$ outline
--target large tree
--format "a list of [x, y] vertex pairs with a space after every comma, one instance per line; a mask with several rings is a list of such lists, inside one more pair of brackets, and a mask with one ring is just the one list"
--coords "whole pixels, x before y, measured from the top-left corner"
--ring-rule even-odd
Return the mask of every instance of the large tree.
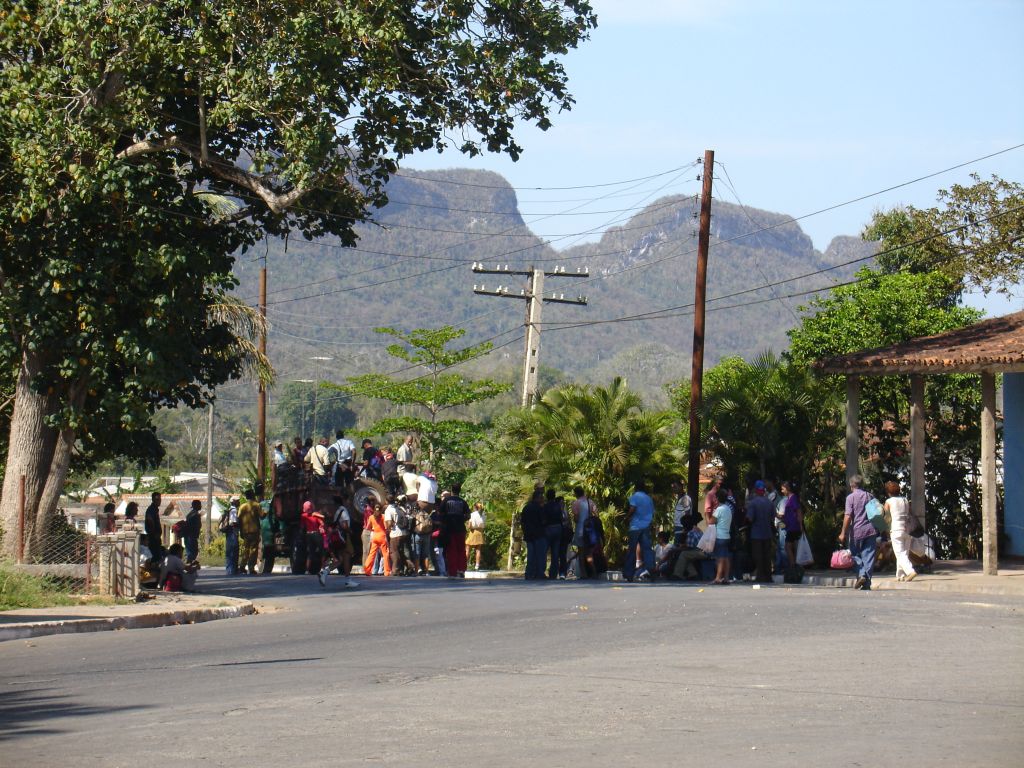
[[[122, 449], [139, 456], [154, 452], [150, 430], [134, 430], [154, 403], [202, 405], [216, 384], [239, 373], [240, 357], [215, 352], [234, 343], [229, 326], [206, 313], [229, 285], [230, 254], [267, 233], [299, 232], [308, 237], [331, 233], [352, 244], [353, 225], [386, 201], [382, 186], [404, 156], [419, 150], [452, 146], [466, 153], [522, 151], [511, 131], [518, 120], [549, 127], [549, 112], [572, 107], [559, 57], [584, 39], [596, 21], [585, 0], [276, 0], [255, 4], [245, 0], [133, 2], [118, 0], [4, 0], [0, 6], [0, 279], [3, 361], [18, 370], [0, 521], [10, 531], [16, 517], [18, 476], [27, 475], [29, 518], [45, 512], [60, 491], [73, 445], [129, 441]], [[209, 194], [234, 198], [239, 209], [225, 218], [209, 200]], [[105, 417], [103, 433], [85, 429], [96, 413]], [[7, 535], [3, 547], [12, 552], [17, 544]], [[113, 407], [98, 401], [124, 395]]]

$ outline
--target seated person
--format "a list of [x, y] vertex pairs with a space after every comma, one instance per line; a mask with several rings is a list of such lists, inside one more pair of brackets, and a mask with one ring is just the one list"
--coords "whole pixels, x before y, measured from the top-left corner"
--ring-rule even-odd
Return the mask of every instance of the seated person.
[[698, 548], [698, 546], [702, 533], [696, 525], [698, 518], [694, 515], [687, 515], [682, 520], [684, 531], [684, 540], [683, 545], [679, 550], [675, 565], [671, 572], [671, 577], [675, 579], [700, 578], [700, 573], [697, 564], [700, 560], [708, 559], [708, 555]]
[[661, 577], [667, 577], [671, 572], [671, 568], [672, 562], [677, 554], [679, 549], [669, 544], [670, 536], [667, 531], [659, 531], [657, 535], [657, 544], [654, 549], [655, 563], [655, 573]]
[[139, 578], [141, 586], [154, 589], [157, 585], [159, 577], [159, 564], [155, 562], [151, 551], [148, 546], [148, 537], [144, 534], [139, 535]]
[[158, 588], [168, 592], [179, 591], [185, 591], [190, 592], [194, 591], [198, 565], [194, 564], [186, 565], [182, 559], [183, 549], [180, 544], [174, 544], [169, 548], [159, 573]]

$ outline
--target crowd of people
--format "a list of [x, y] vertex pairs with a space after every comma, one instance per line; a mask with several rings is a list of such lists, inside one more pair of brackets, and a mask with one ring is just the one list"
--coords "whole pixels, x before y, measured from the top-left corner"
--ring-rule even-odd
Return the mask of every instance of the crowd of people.
[[[331, 573], [340, 573], [346, 586], [356, 586], [350, 575], [358, 556], [366, 577], [432, 575], [463, 578], [468, 567], [481, 568], [486, 518], [483, 503], [468, 504], [458, 483], [439, 494], [436, 476], [416, 464], [411, 436], [395, 451], [363, 440], [361, 456], [340, 430], [334, 443], [296, 440], [288, 453], [279, 442], [275, 452], [275, 482], [291, 468], [301, 468], [331, 494], [332, 505], [304, 501], [295, 540], [283, 540], [281, 521], [252, 490], [233, 500], [220, 518], [219, 529], [225, 536], [225, 570], [228, 575], [270, 574], [277, 556], [302, 551], [306, 573], [316, 574], [324, 587]], [[779, 573], [788, 581], [801, 581], [803, 566], [812, 562], [804, 524], [803, 508], [794, 482], [755, 479], [740, 497], [718, 477], [705, 487], [700, 510], [696, 508], [681, 479], [672, 481], [672, 529], [654, 530], [655, 503], [645, 482], [639, 482], [627, 502], [626, 552], [621, 573], [626, 581], [704, 579], [720, 585], [740, 580], [769, 582]], [[609, 570], [605, 533], [596, 503], [578, 486], [570, 503], [551, 488], [536, 487], [518, 518], [526, 553], [525, 580], [590, 579]], [[923, 532], [896, 482], [887, 482], [884, 505], [863, 488], [863, 477], [851, 477], [839, 539], [857, 571], [856, 588], [870, 589], [881, 536], [891, 547], [900, 581], [916, 578], [911, 542]], [[160, 493], [154, 493], [144, 516], [143, 563], [160, 588], [192, 589], [198, 567], [202, 504], [196, 499], [186, 517], [172, 528], [182, 543], [163, 548], [160, 521]], [[356, 476], [371, 477], [386, 484], [387, 496], [367, 495], [359, 510], [347, 491]], [[131, 501], [125, 514], [128, 524], [135, 525], [139, 505]]]

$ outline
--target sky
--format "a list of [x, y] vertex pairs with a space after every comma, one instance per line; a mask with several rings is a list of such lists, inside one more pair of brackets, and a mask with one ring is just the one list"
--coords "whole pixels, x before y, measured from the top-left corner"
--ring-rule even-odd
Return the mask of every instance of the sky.
[[[600, 24], [589, 40], [565, 59], [574, 109], [554, 116], [549, 132], [525, 126], [516, 135], [525, 152], [517, 163], [496, 154], [471, 159], [454, 152], [415, 156], [402, 164], [406, 171], [458, 167], [493, 170], [515, 186], [525, 220], [558, 249], [599, 237], [600, 232], [665, 194], [699, 194], [697, 162], [708, 148], [715, 151], [714, 198], [793, 216], [821, 251], [837, 235], [858, 235], [876, 210], [905, 205], [933, 207], [938, 189], [971, 182], [971, 172], [1024, 183], [1024, 145], [1024, 127], [1024, 0], [819, 2], [729, 0], [591, 0]], [[1012, 299], [973, 297], [969, 302], [993, 315], [1024, 309], [1023, 285]]]

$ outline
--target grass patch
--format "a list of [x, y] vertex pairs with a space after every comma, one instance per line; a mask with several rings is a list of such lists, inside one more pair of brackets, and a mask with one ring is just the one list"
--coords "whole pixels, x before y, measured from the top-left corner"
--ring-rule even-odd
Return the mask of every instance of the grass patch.
[[103, 596], [75, 594], [72, 590], [73, 580], [50, 576], [25, 573], [8, 563], [0, 562], [0, 612], [23, 608], [40, 608], [89, 604], [104, 605], [116, 603], [114, 598]]

